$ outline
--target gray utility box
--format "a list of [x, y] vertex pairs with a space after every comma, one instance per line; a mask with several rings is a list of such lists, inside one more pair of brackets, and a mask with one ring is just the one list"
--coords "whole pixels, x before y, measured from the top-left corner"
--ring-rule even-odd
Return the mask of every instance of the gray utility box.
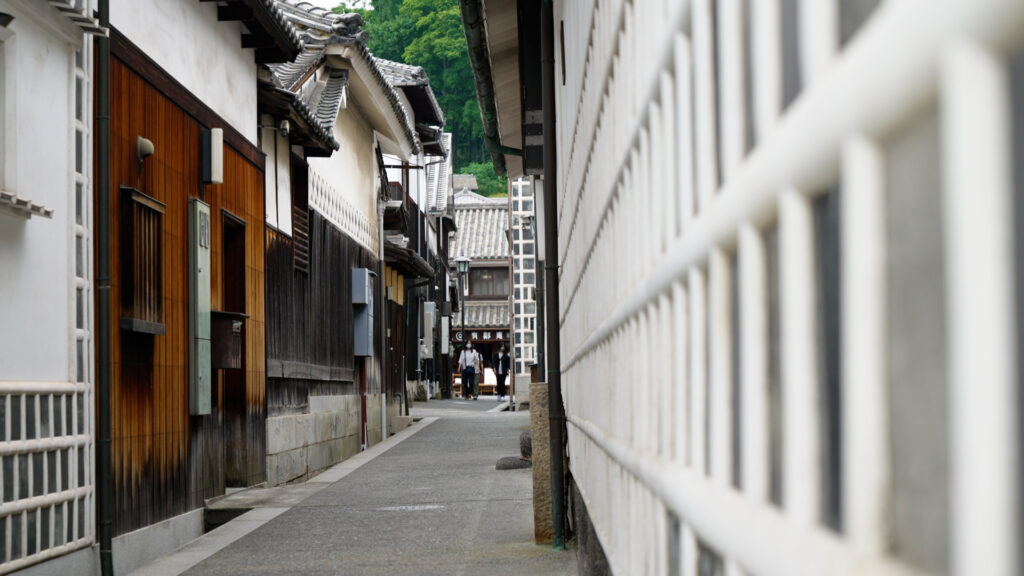
[[422, 345], [421, 359], [432, 359], [434, 350], [434, 335], [436, 311], [436, 307], [434, 302], [427, 301], [423, 303]]
[[374, 319], [373, 314], [374, 307], [373, 278], [375, 274], [367, 268], [357, 268], [352, 270], [352, 299], [354, 319], [354, 356], [372, 356], [374, 352]]
[[189, 249], [188, 253], [189, 265], [189, 406], [191, 415], [206, 415], [211, 413], [212, 376], [211, 355], [211, 269], [210, 261], [211, 235], [210, 206], [197, 199], [189, 199]]

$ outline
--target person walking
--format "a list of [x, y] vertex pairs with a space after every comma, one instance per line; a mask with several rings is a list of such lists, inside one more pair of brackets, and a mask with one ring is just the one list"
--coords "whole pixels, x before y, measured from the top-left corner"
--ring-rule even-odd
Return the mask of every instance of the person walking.
[[501, 344], [498, 352], [494, 357], [493, 362], [497, 383], [496, 388], [499, 402], [506, 395], [506, 388], [505, 381], [511, 367], [511, 362], [510, 358], [505, 352], [505, 345]]
[[476, 377], [481, 368], [481, 363], [480, 354], [474, 350], [471, 342], [467, 342], [466, 348], [461, 352], [458, 363], [462, 373], [463, 395], [466, 400], [472, 397], [475, 401], [478, 395], [475, 383]]

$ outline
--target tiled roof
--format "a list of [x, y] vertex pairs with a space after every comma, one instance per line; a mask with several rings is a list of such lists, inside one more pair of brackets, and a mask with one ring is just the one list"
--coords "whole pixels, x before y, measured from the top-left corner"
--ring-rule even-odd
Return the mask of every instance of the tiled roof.
[[321, 79], [310, 95], [310, 106], [319, 122], [333, 131], [333, 128], [343, 101], [348, 81], [348, 70], [325, 69], [326, 78]]
[[508, 202], [508, 198], [504, 196], [500, 197], [487, 197], [472, 191], [465, 188], [459, 189], [458, 182], [459, 175], [456, 176], [454, 199], [454, 204], [457, 206], [481, 205], [486, 206], [501, 206], [507, 208]]
[[353, 47], [364, 61], [387, 98], [408, 139], [412, 143], [414, 152], [418, 154], [422, 151], [422, 144], [416, 132], [413, 117], [400, 100], [395, 88], [391, 85], [367, 47], [368, 33], [360, 28], [366, 23], [358, 13], [338, 14], [313, 5], [309, 2], [297, 0], [271, 0], [276, 2], [286, 18], [300, 30], [300, 37], [307, 47], [325, 47], [329, 45], [343, 45]]
[[419, 86], [429, 84], [429, 80], [423, 68], [421, 67], [393, 61], [377, 57], [374, 59], [388, 80], [392, 85], [397, 87], [412, 86]]
[[303, 81], [313, 69], [321, 66], [325, 59], [323, 48], [314, 48], [302, 52], [293, 62], [266, 66], [272, 76], [270, 81], [261, 80], [260, 89], [272, 99], [284, 99], [300, 120], [307, 125], [321, 146], [328, 150], [338, 150], [341, 145], [333, 138], [333, 127], [344, 96], [344, 88], [348, 80], [348, 71], [327, 68], [318, 83], [311, 90], [301, 91]]
[[[495, 303], [466, 301], [465, 306], [466, 329], [492, 328], [509, 329], [510, 321], [509, 304], [505, 301]], [[461, 329], [461, 316], [453, 317], [454, 328]]]
[[304, 78], [315, 68], [319, 67], [325, 61], [325, 51], [323, 47], [314, 47], [300, 53], [293, 61], [269, 66], [273, 73], [275, 85], [279, 88], [291, 91], [297, 90], [299, 82]]
[[455, 207], [454, 214], [457, 230], [449, 254], [452, 258], [463, 256], [473, 259], [491, 259], [508, 258], [510, 254], [507, 233], [509, 228], [507, 204], [489, 206], [479, 205]]
[[[301, 51], [304, 47], [303, 43], [292, 24], [286, 17], [278, 6], [275, 0], [246, 0], [246, 3], [254, 10], [261, 8], [271, 15], [275, 26], [267, 29], [268, 33], [287, 39], [291, 49], [295, 51]], [[291, 53], [286, 56], [290, 57]]]
[[429, 78], [422, 67], [388, 60], [380, 58], [374, 58], [377, 64], [390, 84], [395, 87], [405, 89], [407, 97], [413, 104], [414, 109], [419, 98], [425, 100], [429, 105], [429, 109], [425, 110], [421, 107], [416, 113], [418, 123], [426, 121], [430, 125], [434, 121], [439, 122], [442, 126], [445, 122], [445, 116], [430, 85]]
[[[444, 161], [436, 164], [427, 164], [426, 169], [427, 193], [427, 212], [445, 212], [449, 204], [449, 197], [452, 191], [452, 154], [449, 152]], [[443, 145], [446, 150], [451, 150], [452, 133], [443, 133], [442, 138]]]

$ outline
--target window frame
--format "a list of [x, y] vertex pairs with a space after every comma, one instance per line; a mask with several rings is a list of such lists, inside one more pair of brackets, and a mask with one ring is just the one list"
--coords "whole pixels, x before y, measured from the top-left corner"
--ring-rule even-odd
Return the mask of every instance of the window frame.
[[[511, 292], [511, 279], [508, 272], [508, 268], [504, 266], [481, 266], [470, 268], [468, 276], [468, 293], [467, 297], [475, 299], [488, 300], [498, 300], [507, 299]], [[479, 287], [484, 280], [473, 277], [485, 272], [488, 272], [495, 275], [505, 273], [504, 291], [495, 291], [494, 287], [497, 283], [497, 277], [487, 280], [493, 288], [485, 292], [481, 292]]]

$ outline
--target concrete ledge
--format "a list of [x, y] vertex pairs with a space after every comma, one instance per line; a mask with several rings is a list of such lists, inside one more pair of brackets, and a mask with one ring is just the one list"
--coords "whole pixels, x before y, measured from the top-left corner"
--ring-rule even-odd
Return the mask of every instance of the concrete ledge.
[[203, 532], [203, 518], [204, 510], [200, 508], [189, 512], [114, 538], [112, 545], [113, 562], [115, 574], [127, 574], [163, 555], [168, 554], [201, 536]]

